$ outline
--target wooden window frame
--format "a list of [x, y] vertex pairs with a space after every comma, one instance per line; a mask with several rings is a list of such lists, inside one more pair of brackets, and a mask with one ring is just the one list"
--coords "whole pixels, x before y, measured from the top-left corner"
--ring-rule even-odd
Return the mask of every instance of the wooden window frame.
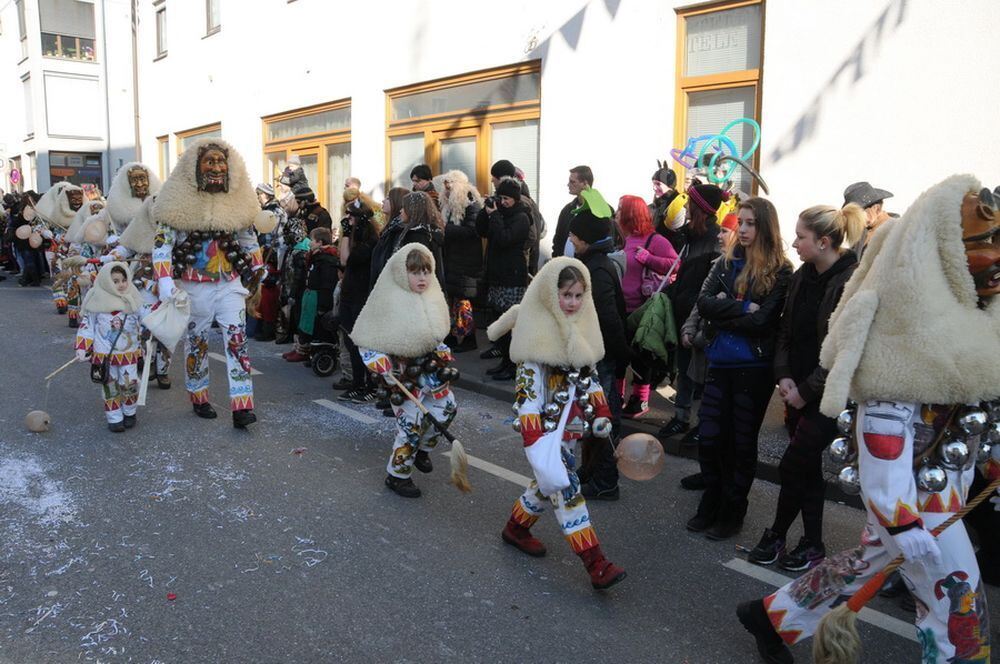
[[213, 27], [211, 24], [211, 5], [213, 1], [217, 2], [221, 2], [221, 0], [205, 0], [206, 20], [206, 32], [204, 36], [207, 37], [211, 36], [221, 31], [221, 4], [219, 7], [220, 16], [219, 23]]
[[[688, 93], [748, 87], [754, 87], [754, 117], [760, 122], [762, 103], [762, 77], [764, 66], [764, 53], [766, 0], [726, 0], [696, 7], [676, 9], [677, 17], [674, 135], [674, 146], [681, 150], [687, 143]], [[690, 17], [755, 5], [760, 6], [760, 67], [753, 69], [697, 76], [685, 76], [686, 34], [686, 20]], [[671, 165], [677, 172], [678, 182], [684, 182], [686, 168], [675, 162]], [[759, 150], [752, 156], [752, 166], [759, 170]], [[758, 191], [757, 181], [751, 177], [752, 194], [756, 195]]]
[[[167, 14], [167, 8], [165, 3], [155, 7], [154, 16], [154, 23], [156, 55], [154, 61], [164, 58], [168, 55], [169, 41], [166, 48], [161, 48], [163, 41], [165, 41], [168, 17]], [[161, 32], [159, 23], [160, 13], [164, 18], [163, 29]]]
[[170, 172], [165, 172], [164, 173], [162, 155], [166, 154], [168, 161], [167, 170], [169, 171], [169, 135], [165, 135], [157, 137], [157, 169], [161, 181], [165, 181]]
[[181, 148], [182, 140], [217, 130], [221, 133], [222, 125], [221, 121], [173, 133], [176, 140], [175, 152], [178, 158], [183, 153]]
[[[277, 176], [269, 170], [268, 155], [281, 151], [285, 153], [286, 162], [291, 153], [303, 153], [314, 152], [317, 157], [317, 182], [310, 182], [310, 186], [320, 204], [330, 210], [331, 203], [328, 199], [326, 166], [328, 159], [327, 147], [352, 142], [351, 127], [329, 131], [317, 132], [272, 140], [268, 138], [268, 125], [276, 122], [315, 115], [326, 112], [351, 108], [351, 98], [346, 98], [261, 117], [263, 172], [272, 185], [277, 186]], [[331, 214], [335, 215], [339, 213], [339, 205], [336, 211], [331, 210]]]
[[440, 166], [440, 139], [463, 136], [476, 136], [477, 146], [475, 178], [478, 190], [488, 193], [492, 152], [492, 125], [509, 121], [541, 120], [541, 80], [538, 99], [510, 104], [501, 104], [483, 108], [471, 108], [400, 120], [391, 120], [391, 104], [394, 99], [419, 93], [456, 87], [532, 73], [541, 75], [541, 60], [533, 60], [424, 82], [385, 90], [386, 129], [385, 134], [385, 181], [387, 191], [392, 185], [391, 138], [422, 133], [424, 137], [424, 162], [438, 170]]

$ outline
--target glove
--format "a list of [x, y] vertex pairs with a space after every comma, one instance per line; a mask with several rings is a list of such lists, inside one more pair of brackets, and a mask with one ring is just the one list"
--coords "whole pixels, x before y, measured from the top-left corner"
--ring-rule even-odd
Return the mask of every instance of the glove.
[[895, 542], [908, 562], [921, 562], [925, 564], [929, 561], [936, 565], [940, 565], [942, 561], [941, 552], [937, 542], [931, 533], [922, 527], [915, 527], [892, 535]]
[[635, 257], [637, 261], [642, 265], [646, 265], [647, 262], [651, 254], [648, 250], [641, 246], [636, 252]]
[[175, 290], [173, 279], [170, 277], [163, 277], [158, 280], [158, 292], [160, 301], [165, 302], [171, 298]]
[[82, 362], [86, 362], [88, 354], [86, 350], [80, 349], [75, 350], [77, 361]]

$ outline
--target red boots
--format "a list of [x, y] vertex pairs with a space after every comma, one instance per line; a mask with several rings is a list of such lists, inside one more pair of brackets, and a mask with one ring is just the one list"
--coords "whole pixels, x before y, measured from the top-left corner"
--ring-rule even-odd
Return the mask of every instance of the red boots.
[[282, 354], [282, 358], [289, 362], [302, 362], [308, 359], [308, 355], [302, 354], [297, 350], [293, 350]]
[[531, 535], [530, 529], [520, 524], [512, 518], [510, 518], [501, 534], [503, 540], [507, 543], [517, 548], [528, 555], [535, 557], [543, 557], [546, 553], [546, 547], [541, 541]]
[[593, 589], [601, 590], [609, 588], [626, 578], [626, 571], [606, 559], [599, 545], [597, 545], [578, 553], [590, 576]]

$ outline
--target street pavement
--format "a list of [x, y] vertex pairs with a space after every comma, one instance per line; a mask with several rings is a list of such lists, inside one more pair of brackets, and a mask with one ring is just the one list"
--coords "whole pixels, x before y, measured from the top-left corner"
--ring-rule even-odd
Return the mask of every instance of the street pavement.
[[[279, 358], [288, 347], [252, 342], [258, 422], [249, 432], [233, 430], [227, 410], [223, 363], [213, 359], [211, 396], [221, 416], [210, 422], [194, 417], [184, 391], [180, 362], [172, 367], [173, 390], [151, 388], [136, 429], [117, 435], [106, 430], [99, 393], [83, 366], [71, 366], [46, 387], [43, 376], [72, 357], [72, 332], [50, 304], [47, 291], [19, 287], [10, 280], [0, 284], [0, 538], [0, 662], [607, 662], [734, 663], [759, 661], [750, 638], [733, 616], [736, 602], [769, 593], [778, 570], [748, 566], [734, 544], [753, 546], [771, 515], [778, 487], [757, 481], [745, 530], [732, 542], [714, 543], [683, 528], [699, 497], [678, 487], [679, 478], [697, 469], [690, 459], [669, 457], [663, 474], [646, 483], [623, 481], [621, 501], [591, 503], [592, 518], [607, 556], [628, 570], [628, 579], [607, 593], [593, 592], [581, 563], [562, 540], [554, 519], [546, 514], [534, 529], [550, 550], [547, 558], [531, 559], [501, 542], [499, 533], [529, 471], [511, 422], [510, 402], [458, 388], [459, 415], [453, 429], [473, 458], [471, 494], [462, 494], [447, 483], [448, 459], [436, 453], [434, 474], [414, 478], [425, 494], [419, 501], [400, 498], [382, 486], [393, 424], [373, 408], [341, 404], [328, 381]], [[861, 623], [866, 662], [917, 662], [921, 655], [906, 613], [889, 600], [875, 599], [874, 624]], [[864, 513], [850, 507], [828, 502], [825, 529], [832, 552], [855, 544]], [[27, 433], [22, 418], [35, 407], [49, 411], [54, 427], [46, 434]], [[810, 662], [808, 642], [793, 649], [799, 662]], [[213, 353], [222, 353], [221, 339], [213, 337]]]

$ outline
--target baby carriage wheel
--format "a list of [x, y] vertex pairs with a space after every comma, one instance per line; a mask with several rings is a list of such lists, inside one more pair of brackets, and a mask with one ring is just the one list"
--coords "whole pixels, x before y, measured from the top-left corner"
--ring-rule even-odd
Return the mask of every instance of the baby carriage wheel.
[[336, 368], [337, 362], [337, 353], [332, 349], [321, 349], [313, 351], [311, 362], [311, 367], [314, 374], [320, 377], [327, 377], [333, 374]]

